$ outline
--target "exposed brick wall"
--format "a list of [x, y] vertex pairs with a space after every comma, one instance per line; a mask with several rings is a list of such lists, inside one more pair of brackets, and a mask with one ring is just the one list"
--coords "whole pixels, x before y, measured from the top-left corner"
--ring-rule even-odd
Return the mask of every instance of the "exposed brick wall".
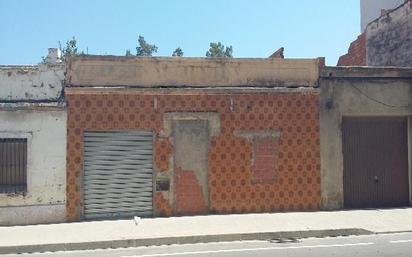
[[[211, 138], [208, 156], [208, 180], [209, 196], [202, 195], [203, 199], [208, 197], [210, 209], [206, 211], [217, 213], [229, 213], [310, 210], [318, 210], [320, 203], [319, 105], [319, 95], [316, 90], [304, 92], [275, 92], [249, 93], [245, 92], [215, 93], [199, 90], [182, 92], [142, 91], [92, 91], [65, 92], [68, 107], [67, 150], [67, 219], [73, 221], [81, 219], [83, 204], [82, 194], [83, 160], [83, 131], [88, 130], [113, 130], [126, 129], [153, 130], [156, 139], [163, 142], [155, 142], [155, 146], [163, 145], [164, 112], [217, 112], [220, 117], [220, 134]], [[246, 138], [236, 136], [234, 131], [279, 131], [280, 135], [277, 144], [262, 148], [272, 154], [270, 164], [262, 165], [258, 159], [254, 161], [253, 150], [254, 144]], [[187, 208], [205, 211], [198, 201], [192, 201], [190, 206], [181, 206], [178, 198], [176, 203], [161, 196], [155, 191], [155, 210], [163, 215], [174, 215], [179, 210]], [[175, 177], [173, 173], [174, 167], [169, 167], [169, 158], [154, 159], [155, 171], [164, 176], [179, 178], [173, 184], [179, 186], [180, 178], [192, 177], [190, 187], [183, 186], [184, 191], [191, 187], [191, 192], [196, 191], [196, 182], [190, 172]], [[267, 174], [275, 174], [274, 179], [267, 183], [256, 183], [254, 168], [265, 181]], [[172, 196], [174, 192], [163, 192]], [[155, 150], [160, 152], [163, 156], [163, 150]], [[272, 160], [277, 160], [273, 166]]]
[[276, 153], [278, 146], [278, 140], [270, 137], [260, 138], [254, 140], [254, 148], [253, 152], [254, 156], [253, 164], [251, 168], [253, 175], [253, 182], [258, 183], [272, 182], [275, 178], [277, 169], [276, 166], [278, 163], [278, 156]]
[[187, 170], [183, 170], [179, 167], [176, 167], [174, 173], [175, 171], [175, 176], [176, 214], [179, 215], [189, 215], [204, 214], [208, 213], [208, 209], [205, 203], [205, 199], [200, 185], [193, 171]]
[[347, 54], [344, 55], [339, 58], [337, 66], [366, 66], [366, 37], [364, 32], [363, 34], [359, 35], [357, 39], [351, 43]]
[[285, 48], [281, 47], [268, 57], [271, 58], [277, 58], [284, 59], [284, 49]]

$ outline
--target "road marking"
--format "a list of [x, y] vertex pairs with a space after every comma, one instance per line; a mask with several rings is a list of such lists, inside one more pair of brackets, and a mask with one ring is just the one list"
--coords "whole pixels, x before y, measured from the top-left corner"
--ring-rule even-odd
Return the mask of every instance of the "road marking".
[[195, 251], [175, 253], [160, 253], [156, 254], [138, 255], [130, 255], [120, 256], [123, 257], [157, 257], [168, 256], [187, 255], [202, 254], [225, 253], [237, 252], [252, 251], [276, 250], [296, 249], [315, 248], [326, 248], [341, 247], [364, 246], [374, 245], [376, 243], [370, 242], [366, 242], [364, 243], [342, 244], [319, 245], [305, 246], [295, 246], [277, 247], [255, 248], [233, 249], [222, 250], [200, 251]]
[[390, 243], [395, 243], [393, 244], [400, 243], [405, 243], [412, 242], [412, 239], [408, 240], [398, 240], [390, 241]]

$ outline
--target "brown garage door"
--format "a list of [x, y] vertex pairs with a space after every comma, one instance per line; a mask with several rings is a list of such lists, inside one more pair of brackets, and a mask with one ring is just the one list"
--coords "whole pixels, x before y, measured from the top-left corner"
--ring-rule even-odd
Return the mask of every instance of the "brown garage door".
[[342, 126], [343, 138], [344, 176], [344, 202], [345, 208], [364, 208], [405, 206], [409, 204], [408, 161], [407, 134], [407, 119], [403, 117], [378, 117], [360, 117], [352, 118], [344, 118]]

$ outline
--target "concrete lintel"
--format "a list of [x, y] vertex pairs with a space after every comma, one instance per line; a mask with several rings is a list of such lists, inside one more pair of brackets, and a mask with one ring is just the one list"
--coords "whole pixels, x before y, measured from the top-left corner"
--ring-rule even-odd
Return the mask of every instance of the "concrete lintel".
[[164, 129], [161, 133], [161, 137], [169, 137], [172, 133], [173, 121], [180, 120], [205, 120], [209, 121], [209, 126], [208, 124], [209, 132], [209, 136], [212, 137], [219, 135], [221, 127], [220, 122], [220, 117], [218, 113], [212, 112], [169, 112], [164, 114], [163, 121], [164, 119]]
[[248, 140], [252, 140], [258, 138], [268, 138], [266, 137], [275, 138], [280, 138], [281, 134], [282, 133], [278, 130], [264, 130], [260, 131], [252, 130], [235, 130], [234, 133], [235, 136], [240, 137], [244, 137], [248, 139]]

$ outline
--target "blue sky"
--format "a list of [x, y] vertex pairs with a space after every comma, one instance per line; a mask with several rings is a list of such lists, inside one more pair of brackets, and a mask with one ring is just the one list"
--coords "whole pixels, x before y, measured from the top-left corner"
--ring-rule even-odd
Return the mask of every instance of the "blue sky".
[[148, 42], [156, 44], [159, 49], [157, 56], [170, 56], [175, 48], [179, 46], [183, 49], [185, 56], [192, 57], [204, 56], [210, 42], [220, 41], [226, 45], [232, 45], [234, 57], [267, 57], [281, 46], [285, 47], [285, 57], [290, 58], [310, 58], [324, 56], [328, 65], [335, 65], [339, 56], [345, 53], [351, 41], [355, 40], [360, 31], [359, 0], [332, 1], [322, 0], [165, 0], [69, 0], [65, 1], [53, 0], [0, 0], [0, 64], [34, 64], [41, 61], [41, 56], [47, 55], [47, 48], [58, 46], [58, 41], [64, 42], [73, 36], [77, 38], [79, 48], [92, 54], [101, 54], [124, 55], [127, 48], [135, 53], [138, 35], [143, 35]]

